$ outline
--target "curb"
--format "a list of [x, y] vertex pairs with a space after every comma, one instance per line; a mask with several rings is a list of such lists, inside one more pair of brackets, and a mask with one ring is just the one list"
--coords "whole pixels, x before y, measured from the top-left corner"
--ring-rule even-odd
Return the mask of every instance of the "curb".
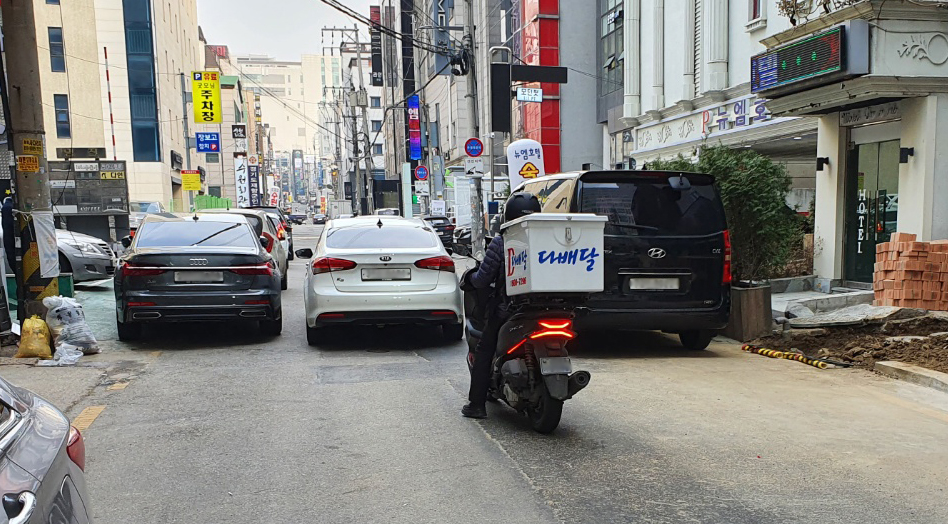
[[887, 376], [934, 389], [943, 392], [948, 393], [948, 373], [944, 373], [905, 363], [893, 361], [880, 361], [874, 363], [873, 370]]

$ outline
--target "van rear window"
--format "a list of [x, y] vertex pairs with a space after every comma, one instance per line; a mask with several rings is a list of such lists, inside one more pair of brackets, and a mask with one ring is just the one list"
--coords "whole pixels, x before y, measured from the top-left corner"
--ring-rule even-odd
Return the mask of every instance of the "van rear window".
[[709, 177], [682, 175], [683, 181], [679, 181], [679, 174], [638, 176], [623, 174], [618, 175], [582, 177], [580, 189], [580, 211], [605, 216], [609, 219], [605, 228], [605, 235], [622, 236], [660, 236], [664, 235], [687, 236], [702, 236], [717, 233], [726, 229], [725, 214], [719, 197]]

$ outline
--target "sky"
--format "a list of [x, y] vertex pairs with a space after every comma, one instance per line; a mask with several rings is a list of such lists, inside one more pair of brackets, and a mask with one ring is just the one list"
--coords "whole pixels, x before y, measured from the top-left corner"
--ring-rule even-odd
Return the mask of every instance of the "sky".
[[[266, 54], [284, 60], [298, 60], [302, 54], [322, 54], [323, 46], [338, 46], [339, 36], [333, 42], [328, 34], [325, 40], [321, 40], [321, 28], [328, 26], [351, 27], [355, 21], [318, 0], [197, 0], [199, 21], [209, 45], [228, 45], [232, 55], [247, 54]], [[343, 4], [368, 17], [370, 4], [379, 4], [378, 0], [340, 0]], [[360, 23], [360, 29], [367, 42], [368, 29]]]

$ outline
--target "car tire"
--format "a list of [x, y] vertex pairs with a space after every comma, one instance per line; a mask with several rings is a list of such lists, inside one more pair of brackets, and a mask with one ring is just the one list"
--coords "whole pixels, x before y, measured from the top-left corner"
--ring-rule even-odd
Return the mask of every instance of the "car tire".
[[288, 266], [284, 271], [281, 278], [281, 290], [287, 290], [288, 288], [288, 274], [287, 276]]
[[260, 320], [260, 333], [265, 336], [278, 336], [282, 331], [283, 324], [282, 317], [272, 320]]
[[449, 342], [453, 342], [462, 340], [464, 333], [464, 326], [462, 322], [457, 324], [445, 324], [441, 326], [444, 340]]
[[319, 336], [323, 331], [319, 328], [306, 326], [306, 336], [308, 345], [312, 346], [316, 346], [319, 341]]
[[142, 333], [143, 324], [124, 322], [117, 322], [118, 337], [120, 341], [131, 341], [140, 340]]
[[702, 350], [706, 349], [716, 334], [710, 330], [693, 330], [679, 333], [679, 338], [681, 343], [684, 348], [694, 350]]

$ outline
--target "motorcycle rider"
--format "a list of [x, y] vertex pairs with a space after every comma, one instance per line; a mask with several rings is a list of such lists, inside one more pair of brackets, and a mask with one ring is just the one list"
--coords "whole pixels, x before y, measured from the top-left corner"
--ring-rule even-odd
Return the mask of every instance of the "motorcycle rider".
[[[487, 248], [484, 259], [477, 270], [469, 275], [467, 285], [477, 289], [484, 289], [494, 284], [494, 289], [487, 300], [486, 309], [487, 320], [480, 339], [474, 351], [468, 403], [461, 410], [463, 417], [483, 419], [487, 417], [485, 405], [490, 384], [491, 368], [496, 348], [499, 329], [508, 316], [506, 289], [504, 278], [506, 265], [503, 238], [499, 232], [491, 241]], [[532, 213], [540, 213], [541, 205], [535, 194], [520, 192], [509, 196], [504, 209], [504, 221], [508, 222]]]

